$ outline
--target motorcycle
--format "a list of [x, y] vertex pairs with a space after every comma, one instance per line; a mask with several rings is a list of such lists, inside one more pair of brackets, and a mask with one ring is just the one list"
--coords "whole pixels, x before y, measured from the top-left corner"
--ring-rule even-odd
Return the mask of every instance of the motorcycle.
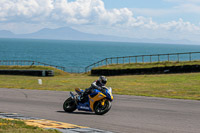
[[111, 87], [107, 88], [108, 87], [102, 87], [102, 91], [100, 91], [97, 89], [93, 89], [92, 93], [91, 93], [87, 96], [85, 101], [81, 101], [80, 98], [82, 94], [85, 91], [81, 90], [83, 89], [77, 88], [75, 90], [77, 94], [75, 94], [72, 92], [70, 92], [70, 96], [68, 99], [67, 98], [63, 104], [63, 108], [65, 112], [72, 112], [76, 110], [76, 109], [80, 110], [85, 111], [95, 112], [95, 114], [100, 115], [102, 115], [108, 112], [111, 108], [111, 103], [113, 100], [112, 89]]

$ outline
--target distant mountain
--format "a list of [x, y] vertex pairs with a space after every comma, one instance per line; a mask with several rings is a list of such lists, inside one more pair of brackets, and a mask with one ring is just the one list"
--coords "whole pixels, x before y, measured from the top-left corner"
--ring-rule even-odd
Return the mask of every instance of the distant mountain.
[[14, 38], [15, 36], [15, 34], [9, 31], [4, 30], [0, 30], [0, 38]]
[[3, 30], [0, 31], [0, 38], [23, 38], [40, 39], [50, 39], [67, 40], [80, 40], [103, 41], [125, 41], [129, 38], [115, 37], [117, 36], [110, 36], [98, 34], [90, 34], [81, 32], [68, 27], [61, 27], [63, 28], [51, 29], [45, 28], [33, 33], [27, 34], [15, 34], [9, 31]]
[[138, 39], [122, 37], [112, 36], [105, 35], [99, 34], [91, 34], [78, 31], [68, 27], [61, 27], [63, 28], [51, 29], [45, 28], [33, 33], [27, 34], [15, 34], [9, 31], [3, 30], [0, 31], [0, 38], [21, 38], [40, 39], [47, 39], [66, 40], [78, 40], [97, 41], [107, 41], [124, 42], [135, 42], [154, 43], [161, 43], [180, 44], [191, 44], [195, 43], [187, 40], [177, 40], [159, 39]]
[[[23, 37], [27, 38], [31, 38], [46, 39], [50, 39], [67, 40], [95, 40], [99, 41], [104, 40], [108, 40], [108, 41], [112, 40], [113, 37], [111, 36], [99, 35], [91, 34], [80, 32], [71, 28], [67, 27], [62, 27], [64, 28], [52, 29], [48, 29], [46, 28], [34, 33], [23, 35]], [[116, 38], [115, 36], [114, 38]]]

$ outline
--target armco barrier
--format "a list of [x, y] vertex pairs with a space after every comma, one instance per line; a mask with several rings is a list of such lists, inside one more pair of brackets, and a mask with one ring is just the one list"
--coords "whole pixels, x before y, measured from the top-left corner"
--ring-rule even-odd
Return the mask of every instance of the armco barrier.
[[133, 75], [150, 74], [157, 74], [174, 73], [187, 73], [196, 72], [200, 72], [200, 65], [187, 65], [183, 66], [178, 66], [162, 67], [147, 68], [135, 69], [120, 69], [116, 70], [102, 69], [104, 70], [100, 69], [92, 70], [91, 73], [93, 75], [103, 75], [107, 76], [122, 75]]
[[37, 76], [54, 76], [54, 71], [52, 70], [0, 70], [0, 75], [22, 75]]

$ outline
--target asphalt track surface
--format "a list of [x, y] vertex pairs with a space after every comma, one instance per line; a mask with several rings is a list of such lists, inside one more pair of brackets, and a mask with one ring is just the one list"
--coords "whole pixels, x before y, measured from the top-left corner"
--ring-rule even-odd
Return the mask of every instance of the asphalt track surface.
[[94, 113], [83, 112], [81, 111], [76, 111], [73, 113], [65, 113], [62, 108], [62, 105], [65, 99], [69, 96], [69, 92], [53, 91], [36, 90], [14, 89], [10, 89], [0, 88], [0, 112], [14, 113], [18, 113], [27, 116], [37, 117], [41, 118], [74, 124], [109, 131], [120, 133], [200, 133], [200, 101], [184, 100], [170, 99], [160, 98], [140, 97], [136, 96], [114, 95], [114, 99], [111, 110], [106, 114], [102, 116], [95, 115]]

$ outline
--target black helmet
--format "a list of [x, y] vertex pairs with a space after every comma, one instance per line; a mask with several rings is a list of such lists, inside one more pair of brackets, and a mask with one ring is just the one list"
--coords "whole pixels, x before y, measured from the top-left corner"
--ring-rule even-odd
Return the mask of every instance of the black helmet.
[[100, 76], [99, 79], [99, 81], [103, 86], [106, 85], [107, 81], [107, 78], [104, 76]]

